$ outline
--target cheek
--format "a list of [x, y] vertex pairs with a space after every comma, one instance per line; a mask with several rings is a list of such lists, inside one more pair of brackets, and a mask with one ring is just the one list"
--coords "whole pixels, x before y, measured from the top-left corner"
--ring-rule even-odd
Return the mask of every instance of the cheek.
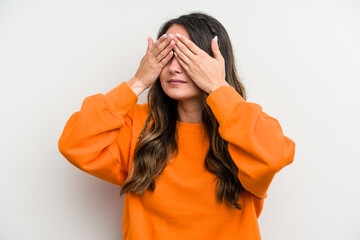
[[161, 71], [159, 75], [160, 81], [166, 80], [165, 79], [167, 76], [168, 68], [166, 65]]
[[162, 82], [164, 78], [163, 74], [164, 76], [163, 72], [160, 72], [159, 76], [160, 80], [160, 82]]

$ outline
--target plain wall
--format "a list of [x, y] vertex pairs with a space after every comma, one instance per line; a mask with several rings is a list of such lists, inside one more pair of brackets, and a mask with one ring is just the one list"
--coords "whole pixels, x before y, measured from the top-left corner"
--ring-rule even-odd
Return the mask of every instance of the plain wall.
[[[36, 239], [65, 239], [110, 240], [121, 239], [123, 199], [119, 194], [118, 187], [80, 171], [68, 162], [58, 151], [58, 140], [68, 118], [79, 109], [85, 97], [99, 93], [105, 93], [134, 75], [147, 48], [147, 35], [154, 39], [162, 23], [172, 18], [193, 11], [203, 11], [217, 18], [227, 29], [233, 45], [238, 71], [248, 92], [248, 101], [260, 104], [265, 112], [279, 120], [285, 135], [296, 141], [295, 161], [276, 175], [269, 190], [259, 222], [263, 240], [339, 239], [359, 239], [360, 193], [359, 115], [360, 59], [360, 1], [337, 0], [267, 1], [130, 1], [70, 0], [58, 1], [34, 0], [30, 1], [0, 0], [0, 49], [1, 113], [0, 238], [5, 240]], [[147, 91], [141, 95], [138, 104], [146, 101]]]

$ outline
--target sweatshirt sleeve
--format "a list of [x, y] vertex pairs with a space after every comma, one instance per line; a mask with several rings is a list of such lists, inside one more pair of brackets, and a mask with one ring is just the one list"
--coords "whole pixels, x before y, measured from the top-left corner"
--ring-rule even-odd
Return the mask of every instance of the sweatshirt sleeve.
[[128, 173], [129, 150], [130, 146], [132, 131], [134, 111], [134, 106], [139, 99], [126, 82], [123, 82], [106, 94], [96, 94], [85, 98], [83, 102], [80, 110], [72, 114], [66, 124], [58, 142], [58, 147], [61, 154], [72, 164], [82, 170], [94, 176], [117, 185], [123, 185]]
[[207, 99], [207, 103], [212, 110], [219, 123], [219, 133], [224, 140], [228, 141], [228, 150], [234, 162], [237, 166], [239, 170], [238, 177], [245, 189], [259, 198], [265, 198], [267, 195], [267, 191], [275, 174], [283, 168], [293, 162], [295, 151], [295, 143], [289, 138], [283, 134], [282, 129], [277, 119], [274, 118], [265, 113], [260, 105], [250, 102], [246, 102], [236, 90], [230, 86], [221, 86], [209, 94]]

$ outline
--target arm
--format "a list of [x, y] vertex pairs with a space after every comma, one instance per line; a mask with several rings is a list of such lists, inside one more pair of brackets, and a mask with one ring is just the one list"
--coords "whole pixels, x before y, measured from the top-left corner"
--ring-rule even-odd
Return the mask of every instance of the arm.
[[162, 69], [172, 57], [172, 51], [171, 37], [167, 38], [166, 34], [157, 40], [154, 44], [152, 39], [148, 37], [148, 47], [145, 55], [142, 59], [139, 67], [134, 77], [127, 82], [124, 82], [104, 95], [98, 94], [87, 97], [83, 102], [81, 110], [73, 114], [66, 124], [58, 143], [59, 150], [69, 162], [86, 172], [109, 182], [122, 185], [124, 184], [128, 174], [131, 142], [133, 125], [134, 107], [140, 94], [147, 88], [151, 86], [157, 79]]
[[71, 163], [80, 169], [92, 175], [114, 184], [122, 185], [127, 177], [128, 171], [128, 164], [134, 112], [134, 106], [138, 100], [137, 96], [126, 82], [122, 82], [120, 85], [105, 94], [96, 94], [85, 98], [81, 106], [81, 110], [72, 114], [65, 126], [58, 143], [59, 152]]
[[277, 120], [263, 112], [261, 106], [255, 103], [246, 102], [236, 90], [230, 86], [221, 86], [210, 93], [207, 99], [207, 103], [212, 110], [219, 123], [219, 133], [223, 139], [229, 142], [228, 147], [229, 152], [234, 162], [237, 166], [239, 170], [238, 177], [245, 189], [261, 199], [267, 197], [267, 191], [275, 174], [288, 164], [292, 163], [295, 152], [295, 143], [289, 138], [283, 135], [282, 128]]

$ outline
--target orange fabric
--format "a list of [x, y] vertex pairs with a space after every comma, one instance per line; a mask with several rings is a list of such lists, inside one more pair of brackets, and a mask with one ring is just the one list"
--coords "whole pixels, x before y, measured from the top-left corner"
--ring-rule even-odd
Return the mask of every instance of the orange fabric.
[[[269, 186], [275, 174], [294, 160], [295, 144], [290, 138], [284, 136], [279, 122], [262, 111], [262, 107], [256, 103], [246, 102], [231, 86], [222, 86], [208, 95], [207, 102], [220, 123], [219, 133], [229, 143], [228, 150], [239, 170], [238, 177], [245, 189], [238, 202], [244, 209], [239, 210], [229, 206], [224, 202], [220, 204], [216, 202], [215, 185], [215, 176], [207, 171], [204, 166], [204, 159], [209, 146], [203, 123], [191, 123], [177, 122], [179, 154], [164, 170], [157, 180], [154, 192], [146, 191], [143, 195], [125, 194], [122, 231], [124, 240], [141, 240], [154, 239], [159, 240], [214, 239], [218, 240], [233, 239], [261, 239], [258, 221]], [[58, 143], [59, 150], [68, 161], [82, 170], [106, 181], [119, 185], [123, 185], [132, 163], [136, 141], [144, 125], [148, 112], [148, 103], [137, 104], [138, 98], [126, 82], [121, 84], [105, 94], [96, 94], [85, 98], [80, 111], [74, 113], [67, 122]]]

